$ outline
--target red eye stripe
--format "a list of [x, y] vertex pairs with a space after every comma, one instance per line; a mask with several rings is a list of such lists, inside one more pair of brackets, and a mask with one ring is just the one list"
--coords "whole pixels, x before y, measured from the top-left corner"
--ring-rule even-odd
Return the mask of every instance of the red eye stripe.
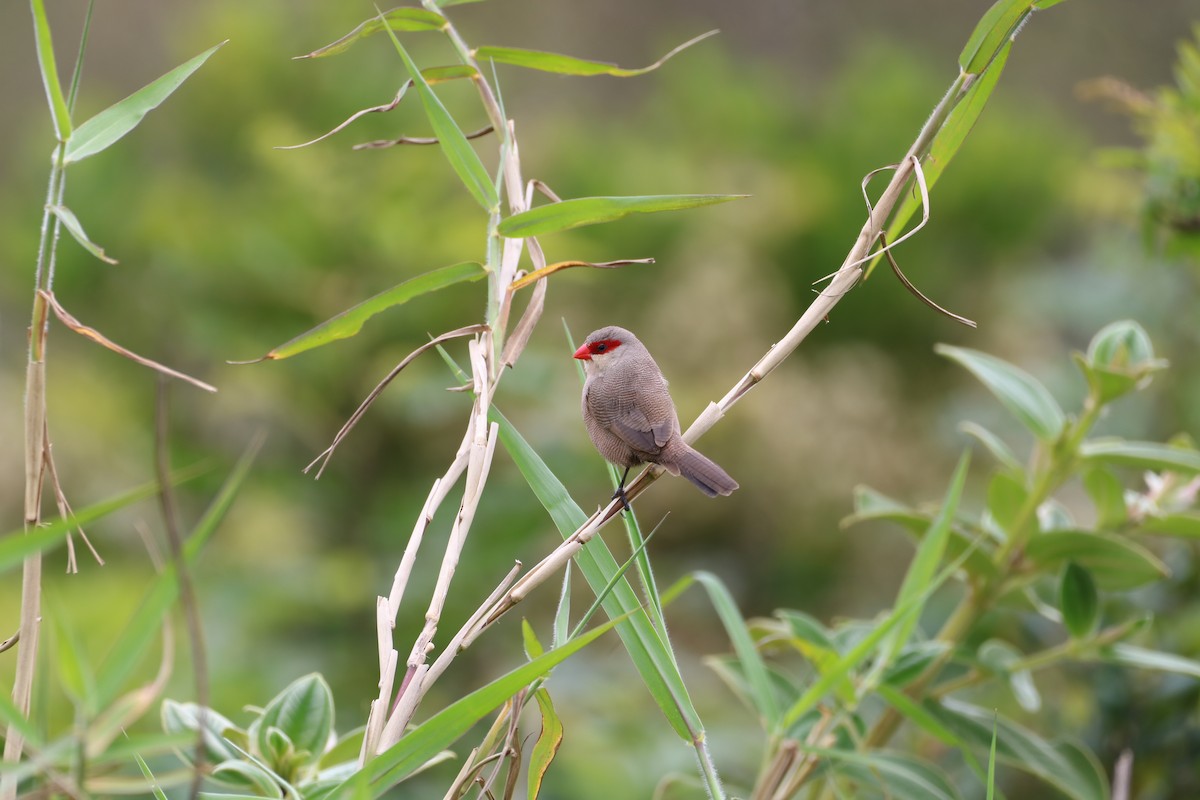
[[610, 352], [620, 346], [621, 342], [616, 339], [609, 339], [591, 343], [587, 346], [590, 353], [594, 355], [601, 355]]

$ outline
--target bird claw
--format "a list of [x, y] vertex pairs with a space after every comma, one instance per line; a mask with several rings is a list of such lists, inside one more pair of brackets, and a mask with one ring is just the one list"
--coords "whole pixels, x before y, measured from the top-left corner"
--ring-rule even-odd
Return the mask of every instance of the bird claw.
[[632, 509], [623, 487], [621, 485], [612, 495], [611, 500], [620, 499], [624, 510], [632, 514]]

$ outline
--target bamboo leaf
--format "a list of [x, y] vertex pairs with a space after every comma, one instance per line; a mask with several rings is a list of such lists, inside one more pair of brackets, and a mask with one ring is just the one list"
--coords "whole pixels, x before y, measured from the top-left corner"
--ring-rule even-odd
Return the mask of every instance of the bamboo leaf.
[[388, 309], [405, 303], [412, 299], [459, 283], [478, 280], [488, 273], [484, 266], [476, 262], [464, 262], [435, 270], [405, 281], [366, 300], [338, 314], [306, 332], [276, 347], [257, 360], [237, 363], [254, 363], [265, 360], [280, 360], [358, 334], [369, 319]]
[[102, 151], [123, 137], [137, 126], [148, 112], [156, 108], [163, 102], [194, 72], [229, 40], [216, 45], [176, 68], [134, 93], [96, 115], [79, 126], [67, 141], [64, 159], [65, 163], [73, 163]]
[[342, 53], [359, 40], [375, 33], [388, 29], [393, 31], [408, 32], [433, 31], [440, 30], [446, 25], [446, 20], [438, 13], [421, 8], [410, 7], [394, 8], [382, 14], [382, 19], [378, 16], [370, 18], [339, 39], [307, 54], [295, 57], [297, 59], [317, 58]]
[[71, 136], [72, 128], [69, 110], [62, 89], [53, 48], [51, 31], [45, 11], [43, 0], [31, 0], [31, 4], [35, 31], [35, 40], [40, 72], [57, 138], [60, 142], [65, 141]]
[[1063, 412], [1047, 389], [1030, 374], [1009, 363], [988, 354], [973, 350], [940, 344], [935, 347], [936, 352], [959, 363], [973, 373], [1002, 403], [1017, 419], [1043, 441], [1053, 441], [1062, 431], [1065, 421]]
[[535, 695], [541, 713], [542, 725], [541, 731], [530, 754], [528, 773], [528, 800], [536, 800], [540, 792], [542, 781], [563, 740], [563, 726], [554, 709], [550, 694], [544, 689], [539, 689]]
[[976, 75], [983, 71], [1006, 42], [1010, 39], [1025, 17], [1032, 12], [1030, 0], [997, 0], [984, 15], [973, 31], [959, 58], [960, 67], [965, 73]]
[[481, 719], [535, 679], [549, 673], [553, 668], [612, 628], [617, 621], [610, 621], [523, 665], [462, 698], [408, 732], [398, 743], [369, 762], [359, 774], [342, 785], [336, 796], [346, 796], [345, 792], [369, 783], [371, 797], [379, 797], [459, 738]]
[[476, 59], [565, 75], [588, 77], [602, 75], [618, 77], [630, 77], [643, 75], [658, 68], [679, 52], [718, 32], [714, 30], [692, 39], [675, 48], [654, 63], [642, 68], [626, 69], [610, 63], [579, 58], [562, 54], [519, 48], [491, 46], [478, 47], [474, 52]]
[[485, 211], [491, 212], [499, 206], [499, 197], [495, 184], [463, 132], [458, 126], [390, 28], [386, 30], [408, 70], [421, 99], [423, 107], [442, 151], [453, 169], [468, 190]]
[[119, 261], [106, 255], [105, 251], [89, 239], [76, 215], [68, 207], [61, 205], [50, 205], [49, 209], [62, 223], [75, 240], [89, 252], [97, 258], [106, 263], [114, 265]]
[[777, 732], [782, 713], [765, 664], [749, 632], [735, 601], [719, 578], [709, 572], [699, 571], [694, 574], [695, 579], [705, 588], [732, 642], [737, 658], [745, 673], [754, 706], [769, 732]]
[[721, 203], [743, 198], [748, 195], [711, 195], [674, 195], [574, 198], [537, 207], [511, 216], [502, 221], [498, 228], [500, 235], [516, 238], [532, 237], [583, 226], [614, 221], [635, 213], [651, 213], [686, 209]]

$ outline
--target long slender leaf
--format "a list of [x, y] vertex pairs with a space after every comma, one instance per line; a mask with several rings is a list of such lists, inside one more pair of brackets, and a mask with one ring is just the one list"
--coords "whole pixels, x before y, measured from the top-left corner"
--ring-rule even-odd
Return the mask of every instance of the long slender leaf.
[[537, 800], [544, 777], [562, 742], [563, 736], [563, 725], [555, 710], [549, 693], [544, 689], [539, 689], [535, 695], [540, 709], [542, 721], [541, 731], [530, 753], [528, 772], [528, 787], [527, 794], [528, 800]]
[[65, 537], [68, 532], [102, 518], [126, 506], [154, 495], [158, 490], [158, 483], [148, 483], [115, 497], [78, 510], [68, 520], [61, 519], [26, 533], [19, 530], [11, 532], [0, 539], [0, 573], [20, 565], [28, 555], [57, 546]]
[[485, 211], [491, 212], [499, 206], [498, 191], [491, 177], [463, 132], [456, 123], [390, 28], [387, 32], [411, 76], [439, 145], [451, 166], [464, 185]]
[[1065, 423], [1063, 412], [1045, 386], [1028, 373], [1009, 363], [988, 354], [968, 349], [939, 344], [935, 348], [936, 352], [959, 363], [975, 375], [1017, 419], [1043, 441], [1053, 441], [1061, 432]]
[[1089, 462], [1126, 466], [1147, 470], [1164, 471], [1176, 471], [1190, 474], [1200, 472], [1200, 451], [1151, 442], [1129, 441], [1117, 438], [1103, 438], [1084, 442], [1080, 448], [1080, 456]]
[[631, 77], [643, 75], [658, 68], [675, 55], [694, 44], [717, 33], [717, 31], [711, 31], [692, 39], [675, 48], [657, 61], [643, 68], [622, 68], [614, 64], [555, 53], [519, 48], [492, 46], [479, 47], [473, 52], [477, 60], [494, 62], [565, 75], [588, 77], [602, 75], [618, 77]]
[[35, 29], [35, 39], [40, 71], [57, 139], [65, 142], [72, 132], [70, 114], [62, 89], [53, 48], [51, 31], [45, 11], [43, 0], [31, 0], [31, 4]]
[[972, 33], [959, 58], [960, 67], [966, 73], [975, 75], [980, 73], [992, 60], [1002, 48], [1002, 43], [1010, 38], [1023, 20], [1032, 10], [1030, 0], [997, 0], [981, 19]]
[[459, 283], [478, 280], [488, 273], [478, 262], [464, 262], [434, 270], [403, 282], [368, 299], [338, 314], [306, 332], [274, 348], [259, 360], [277, 360], [287, 358], [329, 343], [356, 335], [370, 318], [392, 307], [403, 304], [416, 297], [436, 291]]
[[[911, 601], [925, 597], [943, 559], [950, 537], [951, 527], [963, 489], [970, 461], [970, 451], [966, 449], [961, 456], [938, 513], [927, 533], [922, 538], [896, 599], [896, 606], [906, 605]], [[874, 667], [875, 674], [882, 674], [908, 643], [918, 623], [924, 603], [918, 601], [882, 647], [882, 652]]]
[[1169, 570], [1164, 562], [1146, 548], [1127, 538], [1107, 533], [1077, 530], [1056, 530], [1042, 533], [1034, 537], [1026, 547], [1025, 555], [1033, 563], [1044, 569], [1056, 570], [1073, 561], [1088, 569], [1098, 586], [1108, 590], [1126, 590], [1149, 584], [1169, 575]]
[[324, 57], [343, 52], [359, 40], [384, 29], [405, 32], [434, 31], [443, 29], [447, 21], [438, 13], [421, 8], [402, 7], [389, 10], [380, 16], [370, 18], [345, 35], [328, 45], [296, 58], [301, 59]]
[[1200, 662], [1174, 654], [1158, 651], [1118, 642], [1100, 651], [1101, 659], [1138, 668], [1174, 673], [1200, 679]]
[[700, 570], [694, 574], [695, 579], [705, 588], [732, 642], [736, 655], [744, 670], [756, 710], [764, 722], [768, 731], [778, 732], [782, 713], [765, 664], [748, 630], [745, 622], [732, 596], [717, 576]]
[[501, 235], [515, 238], [532, 237], [583, 226], [613, 221], [635, 213], [652, 213], [693, 208], [741, 199], [748, 195], [670, 195], [574, 198], [537, 207], [511, 216], [502, 221], [498, 228]]
[[[602, 605], [610, 618], [624, 618], [617, 631], [635, 666], [658, 706], [675, 732], [685, 741], [693, 741], [693, 731], [700, 732], [703, 727], [691, 701], [679, 670], [627, 580], [619, 580]], [[499, 426], [500, 440], [564, 537], [570, 536], [588, 518], [570, 496], [563, 485], [507, 419], [494, 408], [488, 414]], [[619, 569], [618, 563], [600, 537], [593, 537], [575, 557], [575, 563], [595, 593], [600, 593]]]
[[[104, 707], [116, 697], [125, 681], [142, 659], [150, 643], [157, 634], [163, 617], [177, 598], [179, 590], [179, 580], [173, 563], [164, 568], [151, 585], [142, 603], [115, 644], [97, 676], [98, 707]], [[192, 532], [184, 547], [183, 556], [191, 564], [223, 519], [246, 476], [261, 444], [261, 436], [252, 441]]]
[[836, 748], [816, 748], [804, 747], [805, 751], [829, 760], [836, 768], [839, 773], [847, 775], [864, 785], [881, 787], [888, 797], [897, 800], [960, 800], [960, 793], [943, 773], [932, 765], [905, 754], [890, 752], [874, 752], [860, 753], [853, 750]]
[[74, 213], [64, 205], [53, 205], [48, 208], [62, 223], [74, 239], [90, 253], [100, 260], [113, 265], [118, 264], [117, 260], [107, 256], [103, 248], [92, 242], [83, 229], [82, 225]]
[[553, 668], [612, 628], [617, 621], [610, 621], [529, 662], [460, 699], [407, 733], [398, 743], [368, 763], [359, 775], [344, 783], [337, 796], [343, 796], [342, 790], [356, 788], [363, 782], [370, 782], [372, 797], [378, 797], [455, 741], [480, 720], [537, 677], [544, 676]]
[[66, 163], [76, 162], [102, 151], [132, 131], [150, 111], [156, 108], [178, 89], [181, 84], [228, 41], [216, 45], [172, 70], [146, 86], [96, 115], [79, 126], [67, 141], [64, 159]]

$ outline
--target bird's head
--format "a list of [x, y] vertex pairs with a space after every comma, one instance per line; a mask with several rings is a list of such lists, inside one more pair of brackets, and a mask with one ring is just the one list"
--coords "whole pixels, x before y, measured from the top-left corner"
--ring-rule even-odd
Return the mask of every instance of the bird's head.
[[604, 371], [608, 365], [623, 358], [636, 349], [641, 348], [641, 342], [629, 331], [615, 326], [610, 326], [595, 331], [588, 335], [581, 346], [576, 350], [573, 357], [584, 362], [584, 369], [590, 374]]

